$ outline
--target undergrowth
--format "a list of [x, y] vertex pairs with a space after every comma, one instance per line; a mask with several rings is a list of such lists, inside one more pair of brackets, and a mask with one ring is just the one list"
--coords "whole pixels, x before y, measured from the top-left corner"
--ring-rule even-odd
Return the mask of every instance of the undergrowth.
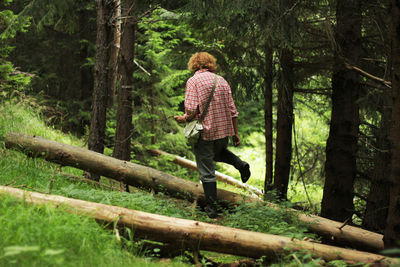
[[[129, 234], [130, 230], [125, 230], [128, 235], [117, 241], [114, 234], [104, 226], [97, 224], [94, 219], [64, 212], [62, 208], [56, 209], [45, 206], [30, 206], [11, 197], [0, 195], [0, 266], [129, 266], [183, 266], [190, 264], [184, 254], [174, 260], [158, 261], [157, 249], [149, 253], [144, 251], [139, 242], [133, 241]], [[59, 166], [38, 158], [31, 158], [21, 153], [4, 148], [4, 136], [10, 131], [17, 131], [24, 134], [37, 135], [60, 142], [80, 146], [84, 146], [81, 140], [48, 127], [33, 110], [22, 105], [8, 105], [0, 102], [0, 181], [0, 185], [6, 185], [44, 193], [50, 193], [78, 199], [124, 207], [167, 216], [211, 222], [205, 213], [189, 202], [168, 197], [162, 193], [154, 194], [136, 189], [131, 193], [110, 190], [80, 181], [72, 182], [64, 173], [82, 177], [82, 171], [69, 167], [63, 167], [60, 174]], [[305, 225], [295, 219], [292, 213], [284, 210], [275, 210], [261, 204], [242, 204], [233, 209], [224, 210], [220, 220], [212, 223], [259, 232], [283, 235], [296, 238], [315, 238], [307, 232]], [[268, 262], [268, 265], [288, 266], [299, 261], [316, 266], [320, 265], [317, 259], [308, 260], [308, 253], [288, 253], [276, 262]], [[211, 255], [215, 261], [235, 261], [241, 257], [204, 252], [205, 255]], [[155, 159], [149, 165], [155, 167], [162, 163]], [[265, 259], [259, 259], [256, 265], [265, 265]], [[112, 184], [109, 179], [102, 178], [102, 182]]]

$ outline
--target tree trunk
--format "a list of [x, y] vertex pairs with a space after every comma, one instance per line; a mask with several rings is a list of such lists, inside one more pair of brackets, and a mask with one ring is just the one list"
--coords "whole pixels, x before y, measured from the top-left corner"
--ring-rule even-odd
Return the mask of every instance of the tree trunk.
[[293, 30], [289, 28], [290, 20], [294, 17], [285, 15], [288, 10], [292, 8], [294, 1], [292, 0], [279, 0], [280, 13], [282, 14], [282, 20], [280, 24], [280, 29], [285, 37], [281, 41], [279, 54], [280, 68], [281, 69], [278, 90], [277, 118], [276, 146], [274, 180], [273, 189], [276, 190], [277, 196], [282, 200], [286, 200], [290, 173], [292, 152], [292, 135], [293, 113], [293, 95], [294, 87], [293, 58], [293, 53], [290, 48], [292, 36], [291, 31]]
[[338, 0], [336, 15], [337, 19], [336, 34], [336, 46], [334, 61], [335, 59], [332, 81], [332, 110], [330, 130], [326, 148], [326, 161], [325, 166], [326, 176], [321, 207], [321, 215], [325, 217], [340, 221], [351, 220], [354, 210], [353, 200], [354, 194], [353, 186], [356, 173], [356, 160], [359, 117], [357, 101], [359, 92], [359, 77], [357, 73], [347, 70], [345, 66], [345, 62], [349, 62], [353, 65], [358, 65], [361, 51], [361, 0]]
[[110, 21], [111, 25], [111, 34], [112, 38], [111, 42], [109, 64], [108, 62], [109, 69], [108, 76], [109, 74], [108, 81], [109, 84], [108, 87], [109, 88], [107, 97], [108, 101], [108, 108], [113, 108], [116, 88], [118, 79], [118, 58], [120, 46], [121, 32], [121, 0], [113, 0], [111, 3], [111, 17]]
[[[94, 69], [94, 78], [93, 99], [92, 108], [90, 129], [88, 141], [88, 148], [96, 152], [103, 153], [104, 145], [106, 122], [106, 116], [108, 88], [108, 78], [109, 48], [109, 40], [110, 30], [108, 24], [109, 12], [109, 8], [104, 0], [96, 0], [97, 18], [96, 56], [96, 61]], [[91, 178], [98, 181], [101, 177], [97, 175], [91, 175]]]
[[150, 87], [150, 94], [151, 112], [152, 117], [151, 122], [151, 138], [150, 142], [152, 146], [153, 145], [156, 143], [156, 118], [155, 120], [156, 114], [156, 98], [154, 85], [152, 84]]
[[272, 88], [273, 70], [273, 66], [272, 62], [273, 58], [273, 53], [272, 48], [269, 43], [269, 41], [266, 41], [265, 50], [265, 78], [264, 107], [265, 129], [265, 147], [266, 163], [264, 188], [264, 192], [268, 192], [272, 188], [273, 172], [273, 129], [272, 110], [273, 112], [272, 101], [273, 90]]
[[[180, 198], [185, 198], [191, 201], [198, 200], [201, 204], [204, 199], [203, 190], [200, 184], [182, 179], [162, 172], [152, 168], [106, 156], [102, 154], [90, 151], [86, 149], [59, 143], [38, 137], [34, 137], [11, 133], [7, 135], [7, 146], [17, 148], [22, 146], [26, 153], [38, 156], [43, 156], [46, 160], [66, 166], [70, 166], [120, 181], [132, 186], [156, 190], [161, 191]], [[231, 203], [241, 203], [245, 198], [239, 195], [222, 189], [218, 189], [218, 198]], [[246, 197], [246, 202], [253, 202], [259, 200], [251, 197]]]
[[[390, 155], [388, 152], [388, 121], [381, 123], [380, 134], [378, 137], [378, 147], [387, 151], [378, 151], [376, 156], [374, 170], [372, 174], [372, 178], [370, 187], [370, 191], [368, 195], [364, 218], [363, 221], [363, 227], [372, 231], [383, 233], [386, 226], [386, 220], [388, 213], [390, 194], [390, 186], [389, 182], [390, 172]], [[387, 120], [385, 114], [382, 115], [382, 120]]]
[[[374, 170], [372, 174], [370, 189], [368, 196], [363, 222], [363, 227], [366, 229], [377, 232], [383, 233], [386, 227], [386, 221], [388, 213], [390, 197], [390, 180], [391, 160], [389, 138], [389, 133], [391, 117], [390, 88], [386, 87], [382, 96], [383, 108], [382, 106], [380, 127], [377, 134], [377, 146], [380, 150], [376, 152]], [[384, 80], [390, 80], [392, 68], [390, 50], [390, 45], [387, 45], [387, 57], [386, 70]], [[390, 43], [385, 41], [385, 44]]]
[[392, 0], [392, 16], [391, 41], [392, 75], [392, 123], [389, 138], [391, 146], [391, 154], [392, 156], [391, 163], [390, 186], [391, 184], [390, 194], [389, 215], [388, 213], [387, 224], [384, 237], [385, 247], [389, 248], [397, 246], [400, 239], [400, 196], [400, 0]]
[[275, 163], [274, 184], [273, 189], [275, 189], [279, 198], [283, 200], [287, 200], [287, 192], [289, 180], [290, 168], [292, 152], [292, 134], [293, 112], [293, 70], [292, 66], [293, 62], [293, 52], [286, 48], [282, 48], [280, 55], [280, 62], [282, 70], [282, 75], [280, 85], [278, 89], [277, 131], [276, 138], [276, 154]]
[[21, 190], [0, 185], [0, 194], [9, 194], [31, 204], [49, 204], [55, 207], [64, 206], [70, 207], [69, 212], [74, 212], [95, 218], [98, 221], [111, 224], [115, 222], [119, 225], [133, 229], [136, 236], [161, 242], [171, 242], [195, 250], [206, 250], [255, 258], [267, 256], [270, 260], [285, 253], [289, 249], [293, 251], [307, 251], [317, 258], [321, 258], [328, 261], [335, 260], [342, 260], [353, 263], [359, 262], [371, 264], [375, 263], [390, 264], [397, 263], [396, 260], [379, 255], [363, 252], [324, 245], [306, 241], [300, 241], [293, 238], [254, 232], [232, 228], [190, 220], [157, 215], [125, 208], [80, 200], [54, 195], [49, 195]]
[[82, 101], [87, 101], [92, 94], [93, 88], [93, 72], [92, 68], [87, 67], [83, 66], [87, 61], [87, 59], [92, 55], [89, 55], [89, 43], [94, 40], [86, 40], [90, 37], [91, 35], [91, 29], [89, 21], [90, 15], [91, 13], [86, 10], [79, 10], [78, 14], [79, 20], [79, 39], [88, 41], [86, 43], [82, 43], [79, 51], [80, 63], [80, 76], [79, 80], [80, 88], [80, 92], [79, 99]]
[[118, 103], [116, 128], [115, 145], [113, 155], [116, 158], [128, 161], [131, 159], [130, 153], [131, 149], [131, 135], [133, 127], [132, 124], [132, 97], [133, 75], [134, 45], [135, 47], [135, 26], [133, 20], [130, 15], [130, 10], [133, 5], [133, 0], [124, 0], [122, 10], [125, 18], [122, 23], [121, 49], [120, 60], [120, 65], [121, 81], [118, 96]]
[[[132, 163], [119, 160], [85, 149], [55, 142], [38, 137], [33, 137], [15, 133], [8, 133], [5, 139], [6, 147], [20, 150], [29, 155], [44, 157], [48, 161], [62, 164], [64, 166], [72, 166], [83, 170], [97, 173], [120, 181], [125, 180], [128, 184], [163, 191], [180, 198], [185, 198], [191, 200], [195, 200], [204, 201], [204, 194], [200, 184], [178, 178], [147, 167]], [[360, 249], [377, 252], [383, 249], [382, 235], [347, 225], [324, 218], [312, 215], [299, 214], [299, 220], [306, 223], [310, 230], [328, 239]], [[259, 199], [250, 197], [243, 197], [237, 194], [218, 188], [218, 198], [229, 203], [237, 204], [244, 201], [251, 202], [260, 201]], [[278, 208], [273, 204], [265, 202], [265, 204], [273, 208]]]
[[[255, 194], [259, 196], [263, 196], [263, 194], [261, 190], [250, 185], [242, 183], [241, 181], [237, 180], [230, 176], [224, 174], [217, 171], [215, 171], [216, 179], [218, 180], [237, 187], [240, 188], [248, 189], [250, 192]], [[185, 168], [186, 168], [197, 171], [197, 164], [193, 161], [174, 155], [168, 153], [158, 149], [150, 149], [150, 151], [153, 155], [160, 156], [165, 156], [171, 159], [171, 161]]]

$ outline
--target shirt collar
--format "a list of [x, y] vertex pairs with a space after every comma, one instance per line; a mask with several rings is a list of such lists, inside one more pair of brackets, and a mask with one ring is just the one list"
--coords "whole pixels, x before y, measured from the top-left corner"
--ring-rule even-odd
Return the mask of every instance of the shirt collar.
[[208, 72], [210, 70], [206, 69], [201, 69], [199, 70], [198, 70], [194, 73], [197, 74], [204, 72]]

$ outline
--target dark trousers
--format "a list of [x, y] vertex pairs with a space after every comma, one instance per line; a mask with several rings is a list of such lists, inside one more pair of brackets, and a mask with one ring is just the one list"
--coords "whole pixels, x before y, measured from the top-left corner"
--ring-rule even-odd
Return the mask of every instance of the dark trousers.
[[245, 164], [242, 160], [233, 153], [227, 149], [228, 144], [229, 140], [227, 136], [224, 138], [210, 141], [202, 140], [201, 137], [194, 147], [194, 152], [195, 156], [200, 179], [203, 183], [216, 182], [214, 161], [223, 162], [232, 165], [237, 169], [238, 169]]

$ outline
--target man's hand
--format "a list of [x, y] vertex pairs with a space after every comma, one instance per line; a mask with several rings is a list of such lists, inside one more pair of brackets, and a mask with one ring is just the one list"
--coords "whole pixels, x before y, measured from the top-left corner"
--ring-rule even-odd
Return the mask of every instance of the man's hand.
[[186, 122], [186, 118], [183, 114], [182, 116], [174, 116], [174, 119], [179, 123], [185, 123]]
[[241, 142], [240, 138], [238, 134], [234, 134], [236, 135], [232, 136], [232, 140], [235, 147], [239, 146]]

